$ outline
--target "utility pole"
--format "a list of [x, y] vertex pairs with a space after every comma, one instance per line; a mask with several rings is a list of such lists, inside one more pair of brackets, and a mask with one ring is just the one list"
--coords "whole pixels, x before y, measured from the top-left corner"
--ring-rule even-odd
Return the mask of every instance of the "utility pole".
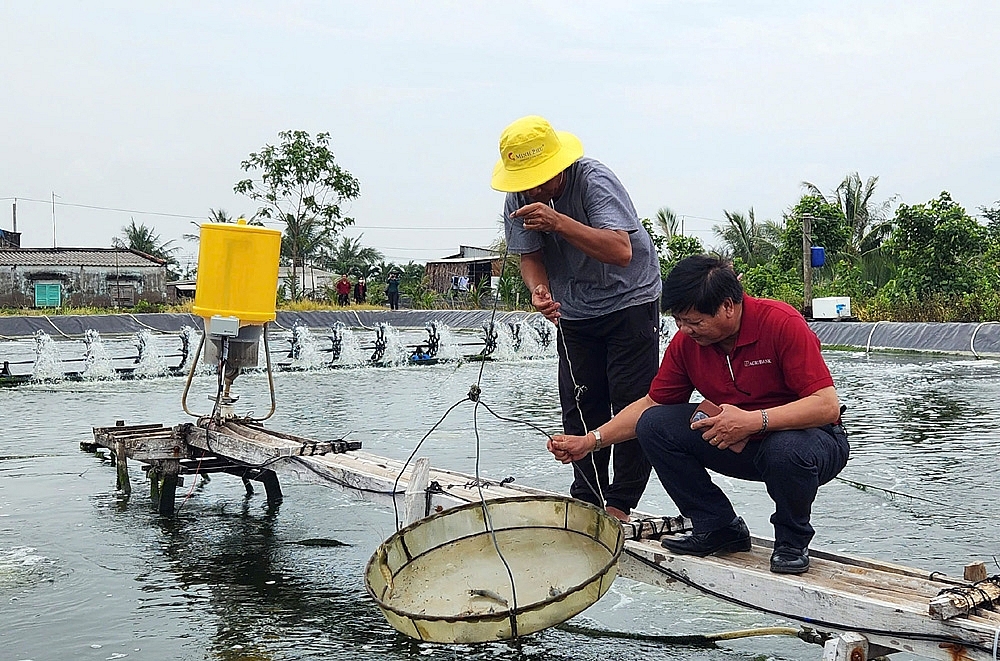
[[812, 278], [811, 255], [811, 239], [812, 223], [813, 217], [809, 215], [802, 215], [802, 241], [804, 298], [803, 311], [804, 315], [807, 319], [812, 318]]
[[52, 225], [53, 236], [52, 243], [52, 247], [55, 248], [57, 247], [56, 233], [56, 221], [55, 202], [55, 198], [58, 196], [53, 192], [51, 193]]
[[12, 218], [13, 224], [12, 229], [15, 234], [17, 231], [17, 219], [16, 208], [17, 198], [15, 197], [13, 202], [12, 211]]

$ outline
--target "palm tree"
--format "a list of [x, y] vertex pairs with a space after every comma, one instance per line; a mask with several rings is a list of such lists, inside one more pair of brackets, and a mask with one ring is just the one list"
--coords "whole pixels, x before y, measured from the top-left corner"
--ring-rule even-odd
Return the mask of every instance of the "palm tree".
[[828, 199], [816, 185], [809, 182], [801, 183], [808, 193], [840, 208], [851, 230], [851, 236], [847, 250], [857, 256], [862, 256], [873, 251], [877, 251], [891, 230], [891, 223], [887, 221], [887, 214], [895, 197], [876, 205], [873, 199], [878, 180], [877, 176], [869, 177], [863, 184], [858, 173], [854, 172], [847, 175], [834, 191], [836, 199]]
[[748, 267], [768, 261], [777, 254], [782, 230], [780, 225], [770, 220], [758, 224], [755, 219], [754, 211], [751, 206], [746, 216], [740, 212], [723, 211], [729, 225], [725, 226], [715, 225], [713, 228], [715, 235], [725, 243], [720, 253], [728, 257], [740, 258]]
[[362, 246], [363, 233], [356, 238], [342, 237], [341, 241], [330, 254], [324, 255], [323, 260], [323, 265], [334, 272], [344, 274], [352, 273], [368, 277], [373, 274], [373, 267], [384, 260], [384, 255], [374, 248]]
[[[242, 214], [235, 218], [222, 208], [217, 209], [209, 208], [208, 221], [212, 223], [235, 223], [240, 219], [244, 219], [246, 215]], [[183, 239], [189, 241], [197, 242], [201, 239], [199, 234], [189, 234], [182, 234]], [[263, 223], [254, 216], [247, 221], [248, 225], [263, 226]], [[191, 224], [200, 229], [202, 223], [192, 221]]]
[[858, 172], [847, 174], [834, 191], [835, 199], [828, 199], [817, 186], [809, 182], [801, 183], [809, 194], [819, 197], [829, 204], [837, 206], [843, 213], [850, 232], [850, 237], [844, 251], [846, 257], [860, 264], [864, 278], [880, 286], [893, 277], [893, 266], [881, 250], [892, 229], [892, 222], [888, 218], [888, 212], [896, 197], [892, 197], [878, 205], [874, 201], [874, 194], [879, 178], [873, 175], [863, 183]]
[[137, 225], [131, 217], [130, 223], [122, 227], [122, 236], [113, 240], [114, 246], [134, 250], [164, 261], [170, 264], [177, 264], [176, 258], [172, 255], [180, 248], [171, 246], [173, 240], [162, 242], [160, 235], [155, 233], [154, 229], [141, 223]]
[[297, 269], [301, 267], [304, 280], [306, 263], [316, 256], [325, 248], [329, 246], [332, 238], [330, 230], [315, 217], [299, 217], [289, 213], [285, 215], [285, 231], [281, 240], [281, 255], [291, 263], [292, 269], [292, 285], [291, 298], [295, 300], [301, 297], [301, 289], [295, 286], [295, 282], [304, 282], [297, 277]]
[[656, 213], [655, 219], [656, 225], [659, 229], [668, 239], [681, 234], [679, 220], [674, 212], [669, 207], [663, 206]]

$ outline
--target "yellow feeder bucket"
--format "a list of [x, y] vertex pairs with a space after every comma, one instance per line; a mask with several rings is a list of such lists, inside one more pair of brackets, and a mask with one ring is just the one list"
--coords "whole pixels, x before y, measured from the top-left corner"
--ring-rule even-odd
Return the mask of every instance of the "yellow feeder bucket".
[[207, 320], [214, 316], [237, 317], [242, 325], [261, 325], [276, 318], [276, 303], [281, 235], [281, 231], [248, 225], [243, 218], [235, 224], [210, 223], [201, 226], [196, 294], [193, 309], [194, 314]]

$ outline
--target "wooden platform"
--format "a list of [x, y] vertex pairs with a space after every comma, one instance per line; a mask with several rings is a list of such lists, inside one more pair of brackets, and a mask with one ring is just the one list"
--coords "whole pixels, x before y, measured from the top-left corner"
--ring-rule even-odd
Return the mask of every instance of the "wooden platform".
[[[655, 539], [628, 540], [620, 565], [620, 575], [653, 585], [703, 594], [804, 624], [832, 639], [826, 642], [824, 658], [856, 661], [900, 650], [942, 661], [988, 661], [997, 659], [996, 642], [1000, 632], [1000, 614], [993, 609], [989, 589], [996, 587], [988, 581], [966, 591], [967, 582], [918, 569], [811, 549], [811, 570], [800, 576], [778, 575], [768, 571], [772, 541], [755, 537], [751, 552], [701, 558], [671, 554]], [[110, 449], [117, 459], [119, 488], [130, 490], [127, 462], [130, 458], [147, 464], [153, 487], [150, 491], [161, 512], [170, 514], [177, 477], [187, 472], [223, 471], [242, 477], [248, 486], [252, 480], [263, 482], [270, 500], [281, 500], [278, 476], [346, 490], [365, 500], [394, 507], [403, 524], [449, 507], [480, 500], [480, 491], [473, 476], [430, 467], [428, 460], [421, 458], [400, 475], [403, 463], [361, 451], [360, 444], [342, 440], [318, 441], [242, 423], [230, 422], [207, 429], [193, 424], [118, 426], [94, 429], [95, 444], [83, 444], [88, 451], [100, 446]], [[647, 517], [645, 525], [626, 526], [633, 537], [648, 536], [653, 528], [675, 534], [685, 526], [681, 518]], [[492, 480], [483, 483], [482, 494], [488, 498], [552, 492]], [[965, 593], [956, 595], [941, 592], [957, 588]]]

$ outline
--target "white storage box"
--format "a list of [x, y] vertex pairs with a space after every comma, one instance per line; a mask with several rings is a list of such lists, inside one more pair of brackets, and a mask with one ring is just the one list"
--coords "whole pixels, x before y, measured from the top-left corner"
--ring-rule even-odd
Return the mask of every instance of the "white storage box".
[[851, 317], [850, 297], [825, 297], [812, 299], [812, 310], [814, 319], [837, 319]]

